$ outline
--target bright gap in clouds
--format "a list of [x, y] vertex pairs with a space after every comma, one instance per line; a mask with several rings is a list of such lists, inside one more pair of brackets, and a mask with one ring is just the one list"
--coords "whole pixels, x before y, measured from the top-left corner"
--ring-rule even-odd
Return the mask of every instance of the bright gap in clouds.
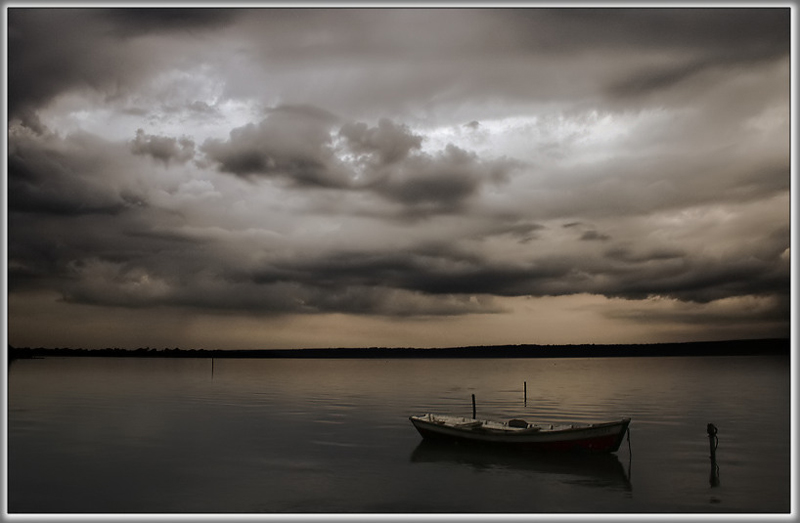
[[209, 139], [227, 139], [231, 130], [263, 118], [264, 108], [261, 102], [255, 100], [223, 98], [224, 84], [215, 85], [209, 80], [207, 93], [197, 93], [195, 97], [176, 96], [158, 103], [152, 102], [157, 98], [137, 97], [124, 98], [110, 103], [98, 103], [100, 95], [82, 91], [63, 95], [46, 108], [40, 111], [40, 119], [46, 127], [63, 135], [78, 132], [87, 132], [114, 141], [126, 141], [134, 139], [137, 129], [142, 129], [146, 134], [172, 137], [185, 136], [200, 144]]
[[663, 109], [616, 113], [591, 110], [585, 112], [544, 110], [539, 114], [466, 122], [462, 124], [437, 127], [412, 127], [412, 130], [425, 137], [421, 151], [432, 153], [441, 150], [451, 143], [466, 150], [475, 152], [482, 156], [506, 156], [538, 163], [558, 163], [562, 168], [581, 163], [604, 161], [622, 153], [629, 137], [640, 127], [659, 126], [670, 117]]

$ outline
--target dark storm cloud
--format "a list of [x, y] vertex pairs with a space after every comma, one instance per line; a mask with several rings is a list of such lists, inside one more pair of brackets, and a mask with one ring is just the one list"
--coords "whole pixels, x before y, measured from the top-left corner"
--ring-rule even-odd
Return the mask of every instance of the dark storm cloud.
[[344, 124], [338, 134], [345, 139], [349, 150], [357, 155], [353, 163], [367, 187], [388, 200], [400, 203], [411, 213], [432, 211], [436, 212], [454, 210], [464, 201], [478, 191], [485, 175], [476, 156], [451, 145], [437, 155], [419, 154], [423, 137], [412, 133], [406, 126], [395, 124], [387, 119], [381, 119], [376, 127], [371, 128], [362, 122]]
[[185, 163], [194, 157], [195, 143], [187, 137], [177, 138], [164, 136], [146, 135], [142, 129], [138, 129], [135, 138], [131, 143], [131, 151], [137, 155], [148, 155], [155, 159], [160, 161], [167, 165], [171, 162]]
[[617, 49], [635, 46], [641, 50], [702, 50], [710, 55], [722, 56], [737, 60], [783, 56], [788, 53], [790, 21], [788, 8], [592, 8], [585, 9], [565, 8], [537, 9], [520, 9], [496, 10], [496, 14], [505, 18], [514, 28], [512, 32], [526, 47], [560, 53], [591, 48]]
[[213, 29], [222, 27], [231, 23], [241, 12], [235, 9], [215, 8], [181, 8], [160, 7], [156, 8], [122, 8], [106, 9], [101, 11], [101, 16], [113, 22], [120, 35], [125, 36], [136, 36], [149, 33], [168, 32], [180, 30], [188, 31]]
[[[270, 264], [248, 274], [218, 241], [193, 239], [168, 233], [134, 232], [118, 235], [118, 225], [85, 218], [72, 224], [84, 231], [80, 237], [67, 237], [56, 243], [61, 230], [57, 223], [40, 221], [36, 228], [14, 221], [9, 253], [14, 269], [8, 274], [11, 287], [42, 285], [42, 277], [56, 284], [67, 301], [103, 305], [142, 307], [157, 305], [270, 313], [346, 312], [369, 315], [450, 315], [494, 310], [490, 303], [479, 306], [469, 301], [469, 296], [546, 296], [590, 293], [632, 299], [660, 296], [701, 303], [734, 296], [786, 294], [789, 287], [788, 264], [776, 254], [786, 239], [774, 235], [772, 253], [763, 248], [758, 259], [746, 250], [722, 264], [714, 258], [676, 252], [615, 253], [606, 259], [588, 256], [539, 255], [523, 263], [493, 261], [478, 253], [466, 252], [447, 245], [422, 245], [403, 251], [327, 251], [296, 256], [288, 253], [271, 260]], [[753, 249], [769, 247], [770, 242], [763, 241]], [[402, 301], [413, 295], [421, 301]]]
[[[61, 293], [71, 286], [91, 285], [89, 281], [80, 277], [74, 268], [85, 260], [102, 259], [110, 263], [141, 267], [149, 257], [160, 258], [165, 264], [181, 262], [168, 254], [178, 245], [173, 239], [168, 244], [157, 239], [142, 239], [131, 236], [124, 231], [128, 228], [136, 229], [143, 226], [135, 223], [143, 216], [136, 207], [130, 207], [112, 216], [93, 213], [58, 215], [48, 213], [16, 212], [12, 210], [9, 214], [8, 254], [9, 274], [9, 287], [15, 290], [48, 289]], [[150, 219], [156, 218], [160, 213], [151, 209], [143, 214]], [[111, 302], [116, 302], [115, 292], [110, 292], [104, 299]], [[182, 260], [183, 265], [188, 268], [192, 259]]]
[[790, 287], [787, 252], [790, 242], [789, 231], [784, 227], [777, 227], [768, 234], [752, 239], [745, 245], [738, 246], [735, 251], [726, 253], [724, 260], [710, 253], [705, 255], [674, 247], [662, 247], [649, 250], [638, 250], [623, 246], [608, 249], [605, 256], [612, 262], [602, 274], [616, 278], [613, 287], [602, 292], [609, 296], [617, 296], [633, 299], [639, 299], [654, 295], [666, 296], [685, 301], [704, 303], [734, 296], [761, 295], [788, 295]]
[[[780, 299], [766, 306], [756, 307], [750, 307], [740, 310], [723, 309], [718, 311], [700, 311], [691, 307], [676, 311], [672, 310], [611, 312], [606, 313], [608, 317], [631, 320], [644, 323], [655, 324], [659, 322], [672, 323], [677, 321], [681, 323], [709, 326], [716, 325], [728, 328], [762, 322], [780, 322], [790, 314], [790, 304], [788, 299]], [[732, 335], [728, 334], [726, 339], [733, 339]], [[784, 334], [788, 337], [788, 331]]]
[[55, 96], [69, 89], [110, 85], [119, 66], [119, 48], [115, 50], [105, 35], [105, 28], [94, 22], [99, 20], [97, 14], [87, 10], [11, 8], [8, 12], [8, 105], [10, 118], [19, 118], [29, 125], [34, 125], [37, 120], [36, 111]]
[[332, 121], [328, 113], [307, 108], [283, 108], [273, 111], [259, 124], [249, 124], [231, 131], [229, 141], [214, 139], [206, 141], [201, 148], [208, 158], [218, 163], [221, 171], [244, 177], [277, 177], [285, 179], [299, 186], [343, 187], [348, 185], [349, 181], [337, 166], [337, 159], [333, 153], [331, 131]]
[[[29, 290], [43, 287], [56, 290], [66, 302], [129, 307], [142, 307], [162, 305], [184, 306], [194, 297], [197, 306], [217, 310], [234, 309], [238, 303], [244, 310], [249, 303], [234, 298], [242, 291], [229, 283], [224, 286], [225, 265], [223, 247], [212, 238], [184, 233], [176, 227], [184, 221], [178, 215], [157, 209], [130, 208], [112, 218], [94, 214], [60, 217], [38, 214], [10, 213], [9, 252], [9, 285], [17, 290]], [[66, 235], [65, 230], [78, 231]]]
[[597, 231], [591, 225], [579, 222], [570, 222], [561, 226], [565, 229], [574, 230], [581, 232], [579, 239], [582, 241], [607, 241], [611, 239], [611, 236]]
[[732, 57], [725, 56], [706, 59], [689, 59], [678, 65], [667, 65], [660, 67], [646, 67], [634, 72], [627, 78], [617, 80], [608, 86], [607, 92], [614, 98], [626, 98], [643, 95], [665, 90], [704, 72], [709, 72], [720, 68], [741, 66], [785, 56], [785, 54], [774, 56], [771, 52], [762, 56], [758, 54], [754, 55], [743, 54]]
[[[328, 308], [332, 302], [350, 312], [362, 314], [384, 314], [397, 312], [391, 304], [398, 290], [441, 299], [446, 298], [447, 307], [438, 309], [437, 314], [460, 314], [480, 311], [493, 312], [491, 302], [478, 306], [468, 298], [475, 295], [497, 295], [516, 296], [534, 288], [537, 281], [562, 275], [569, 270], [555, 263], [533, 268], [519, 268], [508, 266], [494, 266], [477, 256], [457, 251], [445, 246], [426, 245], [409, 252], [368, 252], [346, 251], [335, 252], [311, 259], [275, 261], [268, 267], [249, 276], [255, 284], [267, 286], [282, 282], [293, 281], [318, 292], [304, 296], [303, 302], [309, 307], [322, 310], [337, 310]], [[339, 300], [339, 296], [360, 297], [348, 305]], [[432, 314], [422, 308], [420, 314]], [[453, 301], [454, 295], [463, 297]]]
[[[118, 233], [119, 224], [99, 221], [87, 216], [73, 223], [84, 231], [84, 235], [67, 237], [57, 249], [53, 249], [52, 235], [59, 231], [52, 220], [25, 221], [15, 226], [21, 235], [14, 239], [11, 255], [14, 270], [9, 274], [13, 290], [34, 289], [46, 284], [57, 288], [65, 302], [136, 308], [158, 306], [179, 307], [221, 312], [233, 311], [257, 314], [305, 314], [332, 312], [395, 316], [428, 315], [456, 315], [471, 312], [498, 312], [488, 298], [476, 300], [464, 295], [434, 295], [396, 285], [392, 279], [379, 279], [395, 269], [399, 277], [409, 278], [407, 261], [390, 259], [391, 254], [381, 260], [368, 256], [366, 262], [359, 262], [344, 252], [325, 262], [327, 269], [321, 270], [313, 263], [288, 257], [255, 274], [248, 274], [232, 260], [224, 239], [190, 237], [176, 232], [148, 230], [147, 215], [126, 217], [127, 232]], [[371, 267], [371, 272], [358, 277], [354, 263], [363, 268]], [[364, 253], [353, 254], [364, 258]]]
[[134, 9], [8, 8], [8, 106], [10, 119], [18, 119], [37, 131], [43, 132], [37, 111], [59, 95], [74, 90], [91, 90], [103, 93], [109, 97], [117, 96], [141, 83], [171, 56], [172, 50], [168, 48], [157, 54], [130, 46], [127, 38], [152, 32], [179, 31], [219, 28], [231, 22], [238, 14], [237, 10], [193, 9]]
[[374, 190], [389, 200], [401, 203], [410, 211], [416, 213], [441, 212], [453, 212], [458, 210], [486, 184], [501, 184], [507, 181], [510, 174], [520, 163], [505, 159], [484, 161], [474, 154], [448, 143], [444, 150], [435, 155], [420, 155], [412, 156], [396, 169], [389, 168], [389, 173], [380, 183], [375, 185]]
[[133, 308], [159, 306], [179, 307], [209, 311], [270, 315], [336, 313], [397, 317], [410, 316], [441, 316], [458, 315], [472, 312], [489, 313], [500, 311], [488, 299], [476, 301], [464, 296], [429, 297], [388, 287], [351, 285], [332, 288], [287, 281], [280, 281], [257, 285], [247, 282], [238, 282], [202, 273], [194, 274], [179, 285], [174, 281], [149, 277], [147, 272], [133, 267], [123, 267], [96, 260], [72, 267], [72, 279], [62, 286], [63, 298], [66, 302], [117, 306]]
[[[10, 283], [14, 289], [37, 285], [36, 276], [57, 282], [67, 301], [133, 307], [165, 305], [223, 310], [248, 310], [272, 313], [303, 313], [343, 311], [362, 314], [455, 314], [492, 310], [491, 304], [477, 306], [466, 298], [473, 295], [518, 296], [566, 295], [585, 292], [637, 300], [657, 295], [691, 302], [707, 302], [732, 296], [788, 292], [787, 262], [781, 257], [789, 244], [788, 228], [780, 228], [762, 238], [752, 239], [722, 260], [676, 247], [658, 246], [648, 249], [620, 244], [606, 248], [597, 255], [553, 253], [539, 235], [547, 232], [546, 226], [511, 215], [498, 215], [481, 238], [505, 233], [532, 247], [528, 259], [504, 262], [493, 261], [490, 253], [462, 249], [452, 245], [423, 243], [401, 251], [331, 250], [273, 258], [269, 265], [253, 273], [235, 263], [221, 237], [204, 239], [153, 225], [166, 223], [163, 213], [138, 213], [134, 198], [124, 196], [135, 184], [119, 184], [124, 178], [109, 175], [120, 169], [106, 143], [90, 136], [75, 136], [62, 141], [15, 138], [10, 152], [11, 232], [9, 236]], [[466, 184], [468, 194], [487, 173], [477, 156], [453, 147], [437, 156], [417, 154], [384, 165], [380, 147], [374, 147], [374, 159], [382, 169], [403, 165], [422, 180], [434, 180], [442, 172], [455, 172], [459, 175], [440, 180], [441, 186]], [[384, 185], [375, 185], [375, 193], [416, 209], [435, 200], [441, 206], [458, 201], [462, 193], [452, 196], [432, 190], [429, 196], [403, 199], [404, 192], [390, 193], [409, 180], [388, 177]], [[607, 243], [614, 238], [601, 234], [588, 222], [568, 222], [559, 228], [580, 233], [573, 237], [576, 243]], [[63, 235], [62, 222], [45, 217], [66, 207], [75, 218], [69, 228], [82, 231], [80, 235]], [[93, 218], [98, 212], [124, 213], [117, 221]], [[495, 175], [501, 180], [508, 174], [502, 168]], [[585, 242], [587, 235], [606, 242]], [[408, 297], [428, 297], [423, 304]]]
[[788, 259], [784, 256], [789, 244], [788, 229], [778, 228], [771, 233], [727, 253], [723, 263], [716, 255], [688, 251], [677, 247], [659, 246], [648, 248], [619, 246], [607, 249], [605, 256], [538, 252], [536, 239], [531, 242], [531, 257], [527, 261], [499, 262], [491, 259], [491, 254], [464, 250], [448, 244], [422, 245], [408, 250], [371, 252], [355, 251], [327, 252], [324, 256], [295, 260], [274, 260], [269, 268], [252, 274], [254, 283], [265, 284], [280, 281], [296, 281], [308, 286], [326, 288], [335, 293], [351, 286], [366, 288], [386, 287], [430, 294], [521, 296], [525, 295], [542, 296], [567, 295], [585, 292], [607, 296], [634, 299], [662, 296], [688, 302], [704, 303], [735, 296], [787, 295], [789, 288]]
[[108, 171], [116, 165], [114, 147], [93, 136], [80, 134], [71, 136], [64, 141], [53, 136], [42, 141], [25, 136], [13, 137], [9, 142], [8, 171], [8, 194], [9, 210], [15, 212], [73, 215], [90, 214], [117, 214], [127, 208], [145, 204], [144, 197], [135, 185], [121, 179]]
[[605, 241], [610, 239], [610, 236], [603, 234], [593, 230], [588, 230], [590, 231], [586, 231], [582, 234], [580, 239], [584, 241]]
[[85, 12], [77, 10], [50, 10], [11, 8], [8, 12], [8, 98], [9, 118], [21, 118], [25, 124], [42, 131], [36, 112], [39, 106], [66, 89], [81, 86], [101, 69], [109, 67], [112, 56], [107, 46], [95, 46], [96, 34], [92, 34], [92, 26], [85, 27], [87, 19]]
[[[785, 271], [788, 267], [773, 260], [761, 260], [749, 259], [722, 264], [712, 260], [700, 260], [688, 263], [686, 269], [656, 273], [649, 271], [631, 271], [629, 280], [619, 281], [615, 289], [609, 291], [605, 295], [632, 299], [640, 299], [652, 296], [667, 296], [683, 301], [706, 303], [734, 296], [778, 294], [788, 294], [790, 280]], [[651, 276], [651, 280], [646, 282], [640, 278]]]
[[[544, 98], [581, 101], [602, 87], [611, 99], [650, 92], [718, 67], [739, 67], [788, 55], [789, 29], [788, 9], [422, 9], [188, 9], [184, 8], [88, 9], [46, 9], [10, 8], [9, 13], [9, 114], [38, 129], [38, 111], [61, 93], [88, 88], [112, 98], [133, 91], [166, 64], [185, 65], [188, 48], [214, 63], [216, 42], [208, 40], [209, 31], [220, 33], [234, 27], [244, 42], [235, 52], [252, 56], [254, 62], [241, 69], [225, 54], [225, 94], [271, 97], [286, 89], [283, 99], [347, 109], [397, 114], [405, 108], [423, 108], [433, 99], [459, 107], [468, 96], [488, 100], [499, 95], [519, 100]], [[606, 64], [601, 70], [583, 66], [573, 70], [554, 67], [552, 60], [584, 57], [591, 52], [592, 62]], [[195, 44], [182, 48], [173, 41], [145, 48], [134, 36], [177, 36]], [[326, 82], [319, 82], [316, 70], [327, 70]]]
[[548, 229], [543, 225], [529, 220], [523, 217], [517, 215], [500, 212], [487, 218], [487, 223], [475, 231], [470, 237], [474, 241], [483, 241], [493, 238], [510, 238], [520, 244], [526, 244], [539, 238], [539, 232]]
[[521, 163], [510, 159], [483, 160], [475, 154], [449, 144], [443, 150], [433, 154], [419, 152], [424, 137], [411, 132], [407, 126], [382, 118], [374, 128], [362, 122], [345, 122], [335, 134], [343, 141], [337, 149], [333, 139], [332, 124], [335, 120], [326, 113], [306, 106], [302, 111], [278, 108], [259, 124], [249, 124], [231, 131], [229, 141], [209, 140], [203, 144], [202, 150], [208, 158], [217, 163], [219, 170], [251, 179], [261, 177], [283, 179], [300, 188], [311, 186], [333, 189], [366, 190], [403, 206], [405, 213], [455, 212], [487, 183], [502, 184]]
[[[633, 299], [661, 296], [688, 302], [704, 303], [735, 296], [787, 295], [789, 287], [788, 259], [789, 229], [782, 226], [763, 236], [753, 238], [720, 256], [674, 245], [624, 245], [609, 237], [603, 242], [585, 242], [587, 232], [597, 232], [588, 223], [572, 222], [558, 227], [579, 232], [571, 240], [577, 244], [599, 244], [600, 251], [549, 252], [553, 245], [542, 239], [549, 229], [543, 225], [502, 216], [485, 234], [519, 236], [530, 249], [528, 259], [501, 261], [490, 252], [458, 247], [456, 243], [420, 243], [401, 250], [340, 250], [330, 248], [298, 254], [273, 252], [268, 263], [255, 270], [236, 261], [220, 238], [203, 240], [164, 229], [148, 229], [146, 220], [120, 238], [113, 238], [114, 225], [108, 224], [107, 232], [92, 237], [92, 228], [84, 229], [88, 235], [61, 243], [61, 253], [52, 252], [69, 283], [62, 286], [69, 301], [133, 306], [162, 305], [270, 312], [332, 312], [336, 310], [364, 314], [458, 314], [482, 310], [466, 299], [470, 296], [546, 296], [588, 293]], [[12, 255], [20, 279], [34, 264], [38, 253], [48, 245], [46, 241], [23, 256]], [[16, 234], [9, 238], [13, 247], [25, 236], [55, 239], [58, 228], [32, 235], [15, 225]], [[398, 293], [403, 297], [418, 296], [430, 298], [427, 303], [407, 302], [397, 305]], [[475, 236], [475, 242], [490, 236]]]
[[384, 164], [391, 164], [406, 158], [411, 151], [420, 148], [422, 143], [422, 136], [413, 134], [406, 126], [396, 124], [385, 118], [381, 118], [378, 123], [378, 127], [370, 128], [364, 122], [354, 122], [343, 125], [339, 131], [339, 135], [347, 139], [349, 149], [359, 155], [373, 155], [377, 156], [371, 163]]
[[650, 68], [634, 73], [630, 77], [612, 84], [609, 88], [609, 93], [615, 97], [624, 98], [666, 89], [702, 71], [708, 67], [708, 63], [693, 61], [677, 66], [671, 66], [660, 68]]
[[[136, 266], [151, 255], [177, 267], [191, 268], [193, 260], [189, 258], [178, 260], [169, 256], [170, 248], [163, 240], [136, 237], [126, 231], [149, 230], [156, 224], [166, 225], [178, 217], [175, 213], [151, 206], [148, 183], [152, 168], [131, 154], [129, 143], [108, 141], [87, 133], [78, 132], [63, 137], [53, 134], [34, 135], [26, 132], [13, 132], [9, 139], [8, 178], [9, 226], [8, 243], [9, 286], [15, 290], [48, 287], [61, 290], [70, 284], [80, 285], [70, 267], [84, 259], [97, 258]], [[178, 245], [173, 237], [168, 243]]]
[[678, 259], [684, 258], [687, 254], [684, 250], [672, 248], [657, 248], [644, 252], [636, 252], [627, 247], [619, 246], [607, 250], [604, 255], [611, 259], [622, 261], [628, 263], [643, 263], [651, 261]]
[[[464, 116], [465, 121], [476, 121], [499, 111], [515, 114], [514, 100], [523, 105], [537, 101], [576, 104], [601, 102], [613, 110], [623, 110], [627, 97], [663, 91], [710, 71], [728, 73], [789, 56], [789, 9], [585, 9], [399, 9], [361, 10], [311, 9], [300, 12], [267, 10], [254, 14], [247, 27], [253, 36], [252, 52], [265, 69], [279, 74], [288, 91], [304, 95], [290, 98], [320, 105], [331, 104], [342, 111], [395, 117], [409, 110], [425, 111], [435, 99], [436, 105]], [[257, 95], [251, 71], [230, 71], [229, 93]], [[458, 113], [466, 100], [484, 104], [484, 108]], [[324, 89], [315, 88], [318, 70], [327, 71]], [[509, 105], [487, 107], [501, 96]], [[264, 84], [275, 81], [273, 75], [264, 77]], [[567, 61], [573, 62], [569, 68], [560, 66]]]
[[554, 16], [564, 23], [556, 26], [577, 37], [567, 40], [574, 45], [604, 47], [635, 46], [646, 53], [651, 50], [662, 54], [669, 51], [674, 53], [672, 59], [664, 63], [641, 66], [609, 84], [606, 92], [615, 98], [626, 98], [664, 90], [702, 73], [720, 69], [741, 67], [788, 56], [790, 33], [789, 11], [785, 8], [763, 9], [705, 9], [697, 8], [687, 12], [679, 9], [623, 9], [558, 11]]
[[[761, 151], [755, 152], [744, 143], [741, 147], [694, 151], [690, 154], [671, 153], [667, 151], [645, 158], [616, 156], [606, 160], [594, 162], [590, 167], [569, 168], [542, 182], [540, 188], [547, 191], [548, 197], [540, 200], [534, 211], [547, 216], [573, 216], [576, 208], [586, 220], [606, 216], [642, 216], [659, 212], [698, 206], [720, 204], [724, 202], [739, 203], [754, 201], [787, 191], [790, 187], [791, 169], [787, 143], [785, 150], [780, 150], [783, 144], [775, 143], [777, 154], [765, 154]], [[578, 229], [586, 225], [576, 223], [571, 226]], [[673, 138], [660, 135], [666, 142]], [[575, 179], [581, 179], [580, 185], [576, 187]], [[686, 147], [680, 143], [674, 143], [675, 147]]]

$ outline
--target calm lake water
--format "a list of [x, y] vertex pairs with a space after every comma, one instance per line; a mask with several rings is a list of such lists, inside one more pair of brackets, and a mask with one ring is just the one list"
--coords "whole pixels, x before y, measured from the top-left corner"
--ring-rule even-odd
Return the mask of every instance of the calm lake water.
[[[214, 359], [189, 359], [133, 358], [52, 358], [14, 361], [9, 368], [8, 443], [8, 509], [10, 513], [380, 513], [788, 513], [791, 509], [791, 386], [789, 357], [732, 357], [552, 359], [450, 359], [374, 360]], [[478, 417], [540, 421], [599, 421], [631, 416], [630, 438], [616, 454], [594, 457], [522, 455], [457, 446], [425, 445], [407, 416], [429, 412], [472, 416], [471, 394], [476, 395]], [[715, 467], [710, 459], [707, 422], [719, 428]]]

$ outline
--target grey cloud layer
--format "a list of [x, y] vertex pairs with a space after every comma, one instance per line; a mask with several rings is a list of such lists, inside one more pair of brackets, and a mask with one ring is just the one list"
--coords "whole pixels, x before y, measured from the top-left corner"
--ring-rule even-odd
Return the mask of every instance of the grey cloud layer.
[[[165, 68], [206, 61], [219, 68], [226, 80], [226, 96], [280, 96], [286, 101], [336, 107], [347, 113], [369, 110], [371, 115], [397, 115], [407, 109], [431, 109], [431, 99], [456, 110], [467, 97], [489, 102], [498, 95], [511, 100], [568, 101], [602, 94], [615, 100], [665, 89], [705, 71], [736, 68], [788, 56], [789, 22], [786, 9], [458, 9], [390, 9], [380, 10], [302, 9], [221, 10], [163, 9], [99, 10], [14, 8], [9, 11], [9, 114], [35, 125], [37, 109], [69, 89], [94, 89], [113, 99], [128, 96]], [[565, 59], [573, 60], [580, 67], [560, 68]]]
[[[362, 313], [432, 314], [472, 312], [481, 308], [468, 300], [454, 300], [456, 296], [560, 295], [585, 292], [639, 299], [655, 294], [684, 300], [704, 302], [729, 296], [788, 292], [788, 260], [782, 257], [789, 243], [789, 229], [781, 225], [765, 236], [750, 238], [722, 260], [676, 246], [631, 246], [588, 225], [574, 222], [561, 224], [574, 248], [551, 253], [552, 244], [540, 235], [555, 229], [501, 214], [480, 218], [488, 228], [484, 233], [454, 236], [437, 244], [414, 241], [406, 251], [319, 249], [306, 245], [301, 253], [280, 255], [267, 238], [237, 239], [233, 233], [186, 235], [179, 216], [170, 218], [152, 206], [152, 194], [143, 192], [133, 197], [138, 169], [148, 169], [147, 164], [127, 164], [124, 155], [112, 155], [100, 139], [48, 139], [37, 148], [35, 139], [15, 141], [10, 160], [11, 219], [9, 284], [15, 289], [38, 278], [57, 278], [67, 300], [133, 306], [164, 304], [209, 308], [293, 312], [345, 310]], [[413, 169], [420, 184], [464, 184], [470, 173], [465, 165], [490, 179], [497, 173], [480, 171], [476, 157], [459, 150], [442, 153], [433, 170]], [[438, 196], [442, 205], [463, 194], [431, 191], [406, 199], [412, 189], [371, 184], [373, 194], [415, 209]], [[356, 148], [371, 155], [377, 169], [403, 161], [413, 147], [402, 146], [403, 154], [381, 154], [396, 147], [366, 147], [361, 139]], [[498, 261], [482, 246], [493, 238], [507, 238], [507, 243], [526, 247], [523, 257], [509, 256], [509, 261]], [[235, 250], [263, 252], [269, 261], [239, 264]], [[81, 234], [65, 236], [64, 215], [69, 215]], [[362, 187], [328, 186], [328, 190], [364, 194]], [[397, 307], [398, 296], [414, 300], [415, 309]], [[401, 143], [416, 143], [406, 131], [397, 133]], [[362, 137], [378, 128], [359, 127]], [[173, 146], [179, 142], [161, 137], [159, 142]], [[107, 173], [117, 173], [117, 183], [112, 185]], [[383, 130], [396, 128], [385, 120]], [[172, 233], [156, 233], [156, 227]], [[491, 301], [482, 305], [492, 311]], [[580, 244], [595, 244], [586, 250]], [[284, 176], [297, 175], [290, 169]]]
[[[788, 321], [789, 270], [788, 17], [787, 9], [707, 9], [256, 10], [41, 10], [9, 9], [9, 286], [12, 293], [52, 288], [70, 302], [135, 307], [158, 305], [260, 313], [344, 312], [396, 316], [500, 313], [500, 297], [588, 294], [634, 299], [661, 296], [692, 305], [752, 296], [771, 297], [771, 305], [758, 311], [765, 321]], [[591, 112], [638, 125], [613, 142], [613, 151], [586, 142], [580, 130], [566, 137], [521, 139], [517, 154], [492, 153], [492, 140], [517, 138], [498, 122], [509, 116], [529, 117], [528, 130], [566, 120], [586, 130]], [[141, 117], [121, 141], [54, 127], [72, 106], [57, 106], [70, 95], [129, 118]], [[168, 120], [175, 113], [224, 129], [224, 137], [199, 138], [190, 126], [170, 134], [147, 125]], [[227, 110], [249, 104], [256, 108], [243, 123], [223, 120]], [[474, 137], [474, 148], [441, 137], [455, 128]]]

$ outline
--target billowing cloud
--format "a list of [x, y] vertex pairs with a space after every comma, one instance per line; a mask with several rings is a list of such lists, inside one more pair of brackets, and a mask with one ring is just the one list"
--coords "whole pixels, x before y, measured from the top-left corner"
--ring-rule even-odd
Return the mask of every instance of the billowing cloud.
[[[413, 134], [406, 126], [396, 124], [385, 118], [381, 118], [378, 123], [377, 127], [370, 128], [363, 122], [346, 123], [339, 131], [339, 135], [347, 139], [347, 146], [354, 154], [359, 156], [359, 162], [383, 164], [392, 164], [406, 158], [411, 151], [420, 149], [422, 141], [422, 136]], [[362, 155], [367, 156], [364, 160]]]
[[389, 199], [403, 203], [414, 211], [424, 213], [433, 210], [451, 211], [458, 210], [461, 204], [477, 194], [483, 184], [501, 184], [507, 180], [510, 173], [518, 166], [516, 162], [504, 159], [488, 161], [483, 161], [473, 154], [449, 143], [444, 150], [434, 156], [423, 155], [413, 157], [398, 168], [391, 170], [384, 183], [375, 188], [378, 192]]
[[203, 144], [202, 149], [210, 159], [218, 163], [221, 171], [245, 177], [252, 176], [280, 177], [300, 186], [338, 187], [348, 185], [347, 174], [337, 168], [331, 144], [330, 128], [332, 116], [318, 112], [282, 107], [274, 111], [264, 120], [257, 125], [251, 124], [232, 130], [228, 141], [210, 140]]
[[207, 157], [216, 163], [219, 170], [251, 179], [261, 177], [283, 179], [295, 187], [311, 186], [332, 189], [345, 189], [373, 193], [402, 206], [404, 213], [452, 212], [478, 192], [483, 184], [505, 182], [512, 171], [520, 166], [520, 162], [507, 159], [481, 160], [477, 155], [450, 144], [434, 155], [419, 151], [424, 136], [412, 133], [407, 126], [382, 118], [376, 127], [369, 127], [365, 122], [347, 122], [335, 132], [330, 128], [335, 119], [325, 112], [278, 107], [258, 125], [251, 124], [232, 130], [228, 141], [208, 140], [202, 147]]
[[184, 137], [179, 139], [173, 137], [146, 135], [143, 130], [138, 129], [136, 133], [136, 137], [131, 144], [131, 150], [133, 154], [142, 155], [148, 155], [157, 160], [163, 162], [166, 166], [172, 161], [184, 163], [192, 159], [195, 153], [194, 151], [195, 145], [191, 139]]

